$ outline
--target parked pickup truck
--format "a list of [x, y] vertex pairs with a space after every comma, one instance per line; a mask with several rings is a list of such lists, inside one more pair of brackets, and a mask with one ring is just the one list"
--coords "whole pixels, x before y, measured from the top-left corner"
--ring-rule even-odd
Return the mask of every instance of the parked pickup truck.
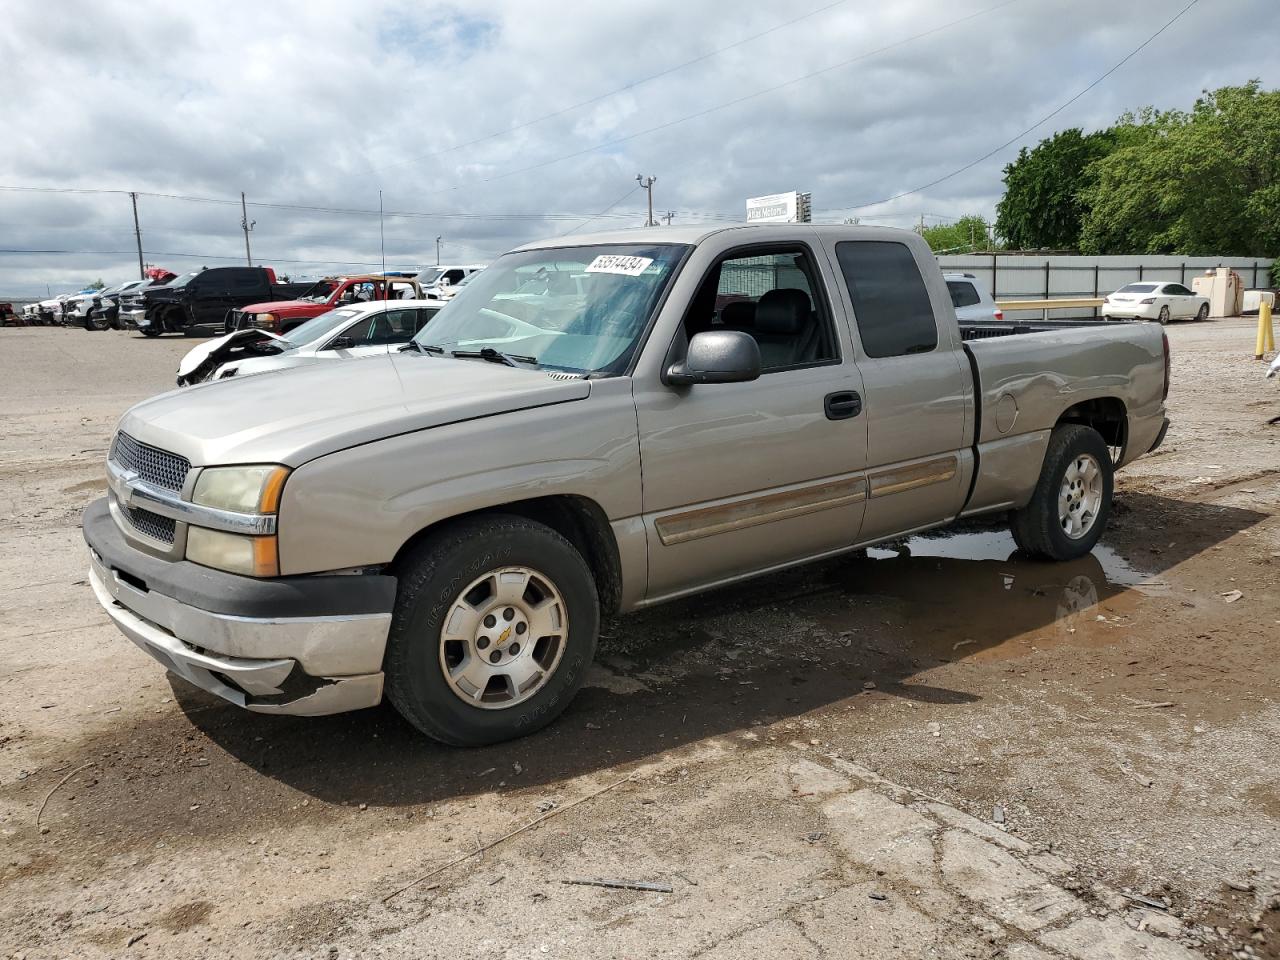
[[118, 315], [128, 324], [135, 326], [146, 336], [154, 337], [166, 332], [178, 332], [195, 325], [224, 325], [229, 311], [247, 304], [293, 298], [311, 288], [315, 283], [279, 283], [271, 267], [239, 267], [219, 267], [188, 273], [164, 284], [140, 288], [121, 297]]
[[422, 291], [415, 279], [375, 275], [328, 277], [315, 283], [297, 299], [250, 304], [228, 314], [225, 333], [248, 328], [279, 334], [287, 333], [310, 319], [340, 307], [366, 302], [421, 298]]
[[372, 706], [386, 696], [418, 730], [453, 745], [485, 744], [535, 731], [560, 713], [581, 685], [594, 652], [601, 616], [640, 608], [979, 514], [1006, 513], [1018, 546], [1037, 557], [1064, 561], [1091, 551], [1108, 521], [1114, 471], [1159, 446], [1168, 427], [1169, 345], [1155, 323], [958, 324], [946, 284], [925, 241], [910, 232], [858, 226], [757, 225], [722, 228], [672, 227], [553, 240], [518, 248], [484, 271], [401, 350], [379, 357], [200, 384], [137, 404], [120, 421], [106, 463], [109, 492], [83, 514], [94, 593], [123, 632], [173, 673], [240, 706], [263, 713], [321, 714]]

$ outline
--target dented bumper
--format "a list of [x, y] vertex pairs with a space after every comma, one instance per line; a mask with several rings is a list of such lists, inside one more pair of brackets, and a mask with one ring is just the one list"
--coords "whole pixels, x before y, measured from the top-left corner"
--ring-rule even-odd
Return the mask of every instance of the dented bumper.
[[120, 535], [102, 500], [86, 509], [83, 532], [90, 547], [90, 584], [99, 602], [124, 635], [177, 676], [232, 703], [255, 712], [300, 715], [327, 715], [375, 705], [381, 700], [383, 681], [382, 664], [394, 596], [394, 577], [333, 576], [260, 580], [220, 573], [188, 563], [160, 560], [133, 548]]

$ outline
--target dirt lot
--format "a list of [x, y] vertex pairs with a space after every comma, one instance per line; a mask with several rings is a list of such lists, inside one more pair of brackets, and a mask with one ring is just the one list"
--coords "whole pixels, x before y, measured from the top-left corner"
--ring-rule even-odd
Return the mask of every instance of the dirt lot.
[[[449, 750], [417, 737], [388, 708], [314, 721], [248, 715], [174, 681], [110, 627], [87, 589], [79, 511], [103, 491], [102, 463], [116, 416], [129, 404], [167, 387], [189, 340], [40, 328], [0, 331], [0, 957], [850, 957], [1095, 958], [1280, 957], [1280, 428], [1264, 426], [1280, 409], [1280, 390], [1253, 360], [1250, 322], [1174, 325], [1173, 427], [1163, 451], [1122, 474], [1114, 523], [1094, 557], [1060, 567], [1018, 561], [1004, 531], [974, 528], [899, 544], [606, 624], [599, 669], [564, 718], [541, 735], [484, 750]], [[618, 878], [668, 884], [671, 893], [570, 885], [570, 878]]]

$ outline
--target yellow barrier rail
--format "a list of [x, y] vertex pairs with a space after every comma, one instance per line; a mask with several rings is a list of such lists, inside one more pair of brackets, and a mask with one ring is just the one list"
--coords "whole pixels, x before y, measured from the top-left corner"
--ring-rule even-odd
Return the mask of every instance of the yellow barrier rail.
[[1104, 304], [1104, 298], [1064, 298], [1062, 299], [1005, 300], [996, 300], [997, 306], [1004, 310], [1036, 310], [1098, 308]]

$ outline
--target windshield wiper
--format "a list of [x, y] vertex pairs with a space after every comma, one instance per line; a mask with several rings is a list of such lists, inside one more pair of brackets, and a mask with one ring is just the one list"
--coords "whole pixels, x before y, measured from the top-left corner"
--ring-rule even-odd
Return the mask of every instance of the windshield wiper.
[[426, 345], [418, 343], [416, 340], [410, 340], [399, 348], [399, 352], [403, 352], [413, 349], [421, 353], [438, 355], [442, 355], [445, 351], [442, 347], [434, 345]]
[[467, 351], [459, 350], [451, 351], [450, 355], [456, 358], [477, 358], [492, 362], [501, 363], [509, 366], [516, 367], [521, 363], [536, 364], [536, 358], [529, 356], [515, 355], [502, 352], [490, 347], [485, 347], [478, 351]]

